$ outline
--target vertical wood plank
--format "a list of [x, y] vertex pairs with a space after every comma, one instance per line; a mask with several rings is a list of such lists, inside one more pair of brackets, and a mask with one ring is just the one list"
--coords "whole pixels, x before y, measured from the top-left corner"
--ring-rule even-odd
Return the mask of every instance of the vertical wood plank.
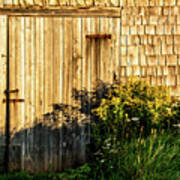
[[[15, 24], [14, 22], [15, 28], [15, 59], [12, 60], [15, 60], [15, 74], [12, 74], [10, 75], [15, 77], [15, 88], [13, 89], [19, 89], [19, 80], [18, 82], [20, 67], [19, 68], [20, 63], [19, 65], [20, 53], [20, 43], [19, 39], [20, 40], [18, 36], [19, 36], [19, 31], [20, 27], [19, 26], [19, 20], [16, 16], [15, 19]], [[11, 145], [12, 143], [15, 144], [19, 142], [14, 141], [17, 139], [13, 139], [14, 135], [16, 135], [16, 134], [20, 129], [20, 124], [21, 124], [20, 120], [19, 107], [18, 108], [19, 104], [18, 103], [14, 103], [14, 116], [10, 121], [14, 119], [15, 119], [14, 123], [15, 121], [14, 127], [12, 133], [12, 137], [13, 141], [11, 141]], [[17, 98], [18, 100], [19, 93], [19, 92], [11, 96], [14, 96], [16, 100]]]
[[[72, 48], [73, 48], [72, 70], [72, 80], [73, 90], [77, 90], [79, 92], [81, 89], [81, 19], [79, 18], [74, 18], [73, 21], [73, 44]], [[77, 100], [76, 102], [73, 98], [72, 105], [78, 107], [79, 105], [78, 103], [77, 105]]]
[[53, 99], [52, 101], [53, 95], [52, 87], [53, 89], [52, 78], [53, 66], [52, 53], [53, 41], [52, 41], [53, 36], [52, 19], [53, 18], [45, 18], [45, 40], [44, 44], [45, 48], [45, 89], [45, 113], [48, 113], [52, 111], [52, 105]]
[[40, 53], [39, 76], [39, 104], [40, 122], [40, 141], [40, 154], [42, 158], [41, 159], [42, 163], [40, 163], [40, 172], [44, 171], [44, 166], [45, 162], [44, 155], [44, 149], [45, 145], [44, 143], [45, 141], [43, 125], [44, 117], [43, 117], [45, 109], [45, 101], [44, 103], [45, 97], [45, 90], [44, 83], [45, 79], [44, 64], [44, 45], [44, 18], [41, 17], [39, 20], [40, 21], [39, 26], [39, 34], [40, 39], [39, 40], [40, 44], [39, 55]]
[[[109, 78], [108, 69], [109, 69], [108, 65], [109, 65], [108, 61], [109, 63], [109, 53], [108, 49], [109, 49], [108, 45], [107, 40], [102, 40], [101, 43], [101, 50], [100, 54], [101, 60], [100, 59], [101, 65], [101, 78], [103, 81], [103, 82], [107, 83]], [[101, 24], [100, 28], [100, 32], [103, 33], [108, 33], [108, 20], [107, 18], [101, 17], [100, 20], [100, 24]]]
[[[74, 18], [73, 21], [73, 67], [72, 69], [73, 73], [72, 77], [73, 83], [73, 92], [74, 90], [78, 92], [78, 94], [80, 93], [82, 80], [82, 51], [81, 30], [81, 18]], [[81, 128], [81, 121], [80, 123], [81, 115], [79, 111], [77, 111], [81, 108], [81, 100], [76, 101], [74, 97], [73, 99], [72, 106], [78, 109], [78, 110], [74, 110], [73, 111], [72, 118], [73, 118], [77, 121], [74, 123], [73, 130], [75, 135], [73, 141], [73, 145], [72, 149], [73, 155], [73, 162], [77, 162], [76, 161], [80, 155], [79, 152], [81, 147], [79, 143], [80, 143], [79, 138], [80, 140]]]
[[29, 18], [25, 18], [25, 45], [24, 43], [25, 47], [25, 128], [27, 129], [25, 141], [25, 154], [24, 165], [26, 170], [28, 170], [28, 156], [29, 150], [28, 137], [30, 133], [30, 130], [28, 129], [30, 126], [29, 113], [30, 95], [30, 89], [28, 88], [30, 85], [30, 69], [29, 71], [30, 62], [31, 54], [29, 50], [30, 47], [29, 42], [31, 40], [30, 33], [30, 20]]
[[[54, 85], [53, 87], [54, 75], [53, 77], [55, 68], [54, 65], [54, 50], [53, 33], [53, 29], [54, 25], [53, 22], [53, 18], [49, 18], [49, 28], [48, 32], [50, 36], [49, 39], [49, 46], [50, 44], [48, 60], [49, 62], [49, 66], [51, 70], [50, 72], [49, 70], [49, 77], [50, 77], [49, 81], [51, 88], [50, 90], [49, 88], [49, 95], [50, 99], [49, 104], [50, 109], [49, 112], [52, 113], [52, 112], [54, 113], [53, 109], [54, 99]], [[53, 156], [55, 155], [53, 151], [54, 149], [54, 144], [57, 142], [54, 142], [55, 138], [56, 131], [53, 129], [55, 129], [53, 116], [52, 117], [50, 121], [49, 134], [48, 133], [49, 139], [49, 143], [48, 141], [49, 148], [49, 152], [48, 150], [49, 156], [49, 166], [48, 170], [50, 170], [51, 167], [53, 167], [55, 168]], [[50, 32], [52, 33], [49, 33]]]
[[[53, 26], [57, 26], [53, 33], [53, 52], [54, 56], [53, 70], [53, 80], [54, 78], [53, 85], [53, 104], [58, 105], [62, 103], [62, 89], [63, 83], [62, 85], [63, 66], [63, 41], [62, 43], [63, 37], [63, 22], [62, 18], [54, 18], [53, 22]], [[58, 119], [55, 119], [56, 128], [58, 128], [58, 133], [54, 133], [55, 136], [53, 136], [54, 142], [53, 147], [54, 145], [53, 152], [53, 160], [54, 168], [57, 169], [62, 169], [62, 124], [62, 112], [60, 112], [60, 109], [56, 109], [58, 110]], [[60, 137], [60, 139], [57, 138]]]
[[[99, 77], [100, 77], [100, 39], [92, 39], [91, 50], [91, 58], [92, 56], [91, 63], [92, 67], [91, 68], [92, 72], [91, 73], [92, 83], [91, 81], [92, 85], [92, 89], [93, 91], [97, 89]], [[99, 18], [92, 18], [91, 21], [91, 33], [94, 34], [99, 34], [100, 28], [99, 30], [99, 25], [100, 23]]]
[[[45, 114], [51, 113], [53, 109], [52, 107], [53, 103], [53, 76], [52, 78], [53, 72], [53, 62], [52, 55], [53, 39], [52, 18], [45, 18], [45, 43], [44, 41], [45, 49], [45, 103]], [[46, 149], [46, 153], [45, 157], [46, 161], [45, 166], [46, 171], [48, 170], [50, 165], [52, 165], [52, 156], [50, 151], [51, 147], [50, 135], [50, 127], [47, 125], [52, 123], [51, 115], [50, 118], [48, 115], [48, 119], [45, 119], [49, 122], [46, 122], [48, 130], [47, 131], [47, 136]]]
[[[64, 35], [63, 37], [64, 33], [64, 18], [61, 18], [59, 21], [59, 35], [60, 39], [59, 44], [60, 42], [59, 49], [60, 57], [59, 55], [60, 67], [60, 80], [59, 78], [60, 82], [59, 84], [60, 88], [59, 86], [60, 100], [60, 104], [63, 104], [63, 95], [64, 97], [63, 86], [64, 86], [63, 81], [64, 73], [63, 75], [64, 68], [63, 70], [64, 56]], [[64, 123], [63, 121], [64, 119], [62, 111], [60, 111], [59, 118], [60, 118], [59, 121], [59, 126], [60, 130], [59, 131], [59, 151], [58, 156], [59, 154], [58, 161], [58, 169], [61, 170], [62, 170], [63, 166], [62, 155], [63, 157], [63, 123]]]
[[54, 104], [58, 104], [60, 101], [60, 62], [61, 64], [60, 59], [61, 54], [60, 51], [60, 23], [61, 19], [59, 18], [54, 18], [53, 22], [53, 26], [55, 27], [56, 26], [57, 28], [53, 28], [53, 52], [54, 56], [53, 61], [53, 80], [54, 78], [53, 83], [53, 102]]
[[[85, 135], [86, 132], [85, 131], [87, 125], [84, 124], [88, 123], [88, 120], [90, 119], [89, 115], [90, 109], [90, 105], [88, 104], [89, 100], [89, 96], [88, 92], [90, 91], [90, 76], [88, 72], [89, 72], [90, 66], [90, 59], [88, 55], [89, 53], [90, 42], [86, 37], [87, 34], [90, 34], [90, 18], [82, 18], [82, 30], [81, 34], [82, 42], [82, 92], [84, 92], [84, 94], [81, 100], [82, 102], [82, 113], [84, 113], [80, 116], [82, 116], [81, 129], [81, 153], [80, 161], [85, 161], [86, 143], [87, 142], [89, 141], [89, 136], [88, 134]], [[89, 126], [87, 129], [90, 130]], [[87, 136], [88, 138], [86, 138]]]
[[1, 36], [0, 41], [0, 78], [1, 76], [0, 85], [0, 98], [1, 96], [0, 103], [0, 141], [0, 171], [3, 171], [4, 169], [4, 158], [5, 148], [3, 148], [5, 144], [5, 137], [6, 119], [6, 103], [3, 103], [3, 99], [7, 98], [6, 97], [4, 93], [5, 89], [6, 91], [7, 73], [7, 35], [7, 18], [8, 17], [0, 15], [0, 32]]
[[[91, 44], [91, 40], [87, 39], [86, 36], [87, 35], [91, 33], [91, 19], [89, 18], [83, 18], [82, 21], [82, 50], [83, 48], [82, 55], [82, 77], [83, 75], [82, 84], [82, 90], [84, 91], [84, 95], [82, 101], [83, 101], [82, 106], [83, 104], [83, 113], [85, 114], [84, 121], [86, 120], [86, 123], [90, 122], [90, 99], [91, 83], [91, 50], [90, 52]], [[90, 135], [90, 126], [87, 127], [88, 131], [87, 134]], [[87, 142], [87, 143], [90, 142], [90, 139], [88, 135]], [[85, 128], [84, 125], [83, 128]]]
[[[64, 58], [64, 75], [63, 79], [64, 85], [64, 95], [66, 99], [65, 99], [64, 103], [69, 106], [67, 111], [68, 115], [67, 120], [71, 120], [71, 112], [70, 107], [72, 100], [72, 18], [68, 18], [70, 17], [64, 19]], [[66, 124], [67, 131], [65, 135], [67, 136], [65, 140], [70, 142], [66, 142], [64, 143], [68, 143], [68, 147], [66, 147], [65, 154], [65, 167], [70, 167], [72, 162], [72, 158], [70, 150], [72, 146], [72, 141], [68, 141], [71, 139], [69, 139], [71, 131], [71, 123], [70, 121], [68, 127]]]
[[35, 127], [35, 109], [36, 97], [35, 99], [36, 91], [36, 75], [35, 77], [36, 69], [36, 65], [35, 67], [36, 59], [35, 53], [36, 47], [35, 40], [36, 38], [35, 23], [35, 19], [33, 16], [31, 19], [31, 52], [32, 56], [31, 61], [31, 67], [30, 65], [31, 71], [31, 91], [30, 95], [31, 103], [31, 112], [30, 110], [31, 116], [31, 134], [30, 139], [31, 137], [30, 151], [30, 155], [32, 163], [32, 167], [31, 168], [33, 172], [35, 169], [35, 165], [34, 152], [36, 137], [35, 132], [36, 134]]
[[[20, 91], [18, 95], [19, 95], [19, 99], [25, 99], [25, 80], [24, 82], [25, 75], [24, 77], [25, 71], [25, 66], [24, 68], [25, 60], [25, 55], [24, 38], [24, 18], [19, 18], [19, 22], [20, 28], [19, 32], [20, 46], [20, 52], [19, 67], [20, 73], [19, 71], [19, 76], [18, 78]], [[21, 153], [21, 167], [23, 171], [25, 167], [24, 165], [25, 151], [25, 133], [23, 132], [25, 128], [25, 103], [23, 102], [24, 103], [20, 103], [18, 108], [19, 108], [18, 112], [20, 113], [21, 128], [20, 127], [21, 133], [22, 150]]]
[[[54, 18], [53, 17], [52, 22], [53, 27], [57, 26], [55, 27], [57, 28], [53, 28], [53, 104], [56, 105], [60, 103], [60, 51], [60, 32], [59, 26], [60, 22], [60, 18]], [[57, 169], [58, 163], [58, 150], [59, 146], [57, 138], [59, 137], [59, 132], [58, 130], [58, 135], [56, 138], [56, 131], [51, 132], [53, 133], [52, 139], [51, 142], [53, 139], [52, 149], [53, 150], [51, 150], [53, 154], [51, 155], [53, 156], [52, 159], [54, 169]], [[53, 123], [56, 129], [57, 127], [58, 129], [59, 118], [60, 117], [56, 117], [55, 115], [54, 123]], [[55, 109], [54, 112], [55, 114]]]
[[34, 53], [33, 33], [33, 18], [29, 17], [25, 20], [25, 64], [25, 100], [26, 98], [25, 105], [25, 125], [27, 130], [26, 139], [26, 145], [25, 158], [26, 156], [25, 163], [25, 167], [27, 171], [32, 171], [33, 164], [33, 160], [31, 156], [32, 154], [31, 155], [33, 144], [33, 128], [32, 130], [33, 123], [34, 109], [33, 104], [34, 106], [33, 99], [33, 89], [34, 91], [33, 77], [34, 63], [33, 65]]
[[[24, 75], [23, 77], [24, 70], [23, 65], [24, 67], [24, 59], [21, 44], [21, 38], [24, 38], [20, 36], [21, 28], [21, 23], [20, 18], [15, 18], [11, 19], [10, 17], [10, 27], [9, 25], [10, 31], [9, 29], [10, 37], [9, 39], [10, 43], [10, 54], [9, 61], [10, 59], [9, 65], [10, 71], [10, 90], [14, 90], [18, 89], [18, 92], [10, 94], [10, 99], [18, 99], [23, 98], [24, 90], [24, 80], [23, 82]], [[24, 124], [24, 104], [10, 103], [10, 111], [11, 109], [10, 116], [10, 129], [11, 143], [11, 147], [15, 145], [21, 145], [24, 147], [22, 142], [23, 138], [23, 132], [22, 132]], [[23, 161], [24, 163], [23, 158], [24, 149], [23, 148], [22, 153], [15, 156], [14, 158], [12, 154], [10, 154], [10, 159], [13, 159], [13, 161], [10, 161], [10, 165], [9, 166], [10, 170], [13, 170], [17, 168], [23, 168], [19, 166], [21, 165], [24, 166]], [[17, 134], [19, 134], [19, 138], [17, 138]]]
[[41, 114], [40, 113], [40, 97], [39, 99], [40, 93], [39, 95], [40, 89], [40, 85], [39, 87], [40, 81], [39, 83], [40, 79], [40, 61], [42, 61], [42, 59], [40, 59], [40, 53], [41, 49], [40, 44], [39, 38], [40, 40], [40, 18], [36, 18], [35, 21], [36, 21], [35, 28], [36, 35], [35, 42], [35, 48], [36, 46], [35, 53], [35, 65], [36, 69], [35, 76], [36, 76], [35, 83], [35, 100], [36, 98], [35, 105], [35, 111], [36, 123], [39, 123], [40, 119], [39, 119]]
[[[10, 44], [10, 58], [9, 56], [10, 62], [10, 66], [9, 68], [11, 73], [10, 76], [10, 84], [9, 89], [15, 89], [15, 84], [16, 80], [15, 73], [16, 75], [15, 70], [16, 66], [15, 68], [16, 58], [16, 27], [15, 23], [16, 25], [16, 21], [13, 17], [12, 20], [10, 17], [10, 24], [9, 22], [10, 32], [10, 36], [9, 38], [11, 43]], [[16, 123], [15, 108], [15, 104], [10, 104], [10, 111], [11, 109], [10, 116], [10, 134], [12, 134], [14, 130], [15, 132]], [[15, 95], [16, 94], [11, 94], [9, 98], [16, 98]]]
[[85, 91], [90, 91], [90, 84], [89, 82], [90, 76], [88, 72], [90, 68], [90, 55], [89, 57], [90, 51], [89, 53], [90, 49], [90, 40], [86, 38], [86, 35], [90, 34], [90, 18], [82, 18], [82, 50], [83, 48], [82, 56], [83, 60], [82, 61], [82, 65], [83, 69], [82, 72], [83, 76], [82, 83], [82, 89]]
[[5, 95], [4, 92], [6, 89], [7, 73], [6, 75], [7, 61], [7, 26], [7, 17], [5, 16], [0, 16], [0, 34], [2, 35], [0, 39], [0, 75], [1, 79], [0, 84], [0, 98], [1, 96], [0, 107], [1, 111], [0, 112], [0, 145], [4, 145], [5, 144], [4, 139], [5, 130], [6, 116], [6, 105], [7, 104], [3, 103], [3, 99], [5, 99]]
[[[23, 30], [23, 24], [21, 24], [21, 20], [24, 20], [21, 18], [16, 18], [16, 43], [16, 54], [15, 67], [16, 71], [15, 76], [16, 77], [15, 82], [15, 89], [18, 89], [19, 91], [16, 95], [16, 99], [24, 99], [24, 50], [23, 43], [24, 45], [23, 38], [24, 40], [23, 35], [24, 35]], [[17, 108], [17, 114], [16, 119], [17, 117], [17, 122], [16, 126], [18, 127], [17, 131], [21, 131], [23, 129], [24, 121], [23, 123], [24, 117], [24, 113], [23, 111], [24, 107], [24, 103], [18, 103], [16, 104]], [[13, 74], [12, 75], [13, 77]]]
[[43, 111], [44, 103], [44, 31], [43, 20], [45, 19], [39, 17], [35, 19], [36, 23], [35, 24], [35, 29], [36, 33], [35, 40], [35, 65], [36, 69], [35, 74], [35, 121], [34, 125], [35, 131], [35, 144], [36, 152], [34, 157], [36, 161], [35, 163], [38, 165], [38, 169], [37, 172], [41, 172], [45, 169], [43, 169], [44, 161], [44, 145], [43, 136], [45, 136], [41, 133], [44, 133], [42, 124], [43, 122], [43, 117], [44, 109]]

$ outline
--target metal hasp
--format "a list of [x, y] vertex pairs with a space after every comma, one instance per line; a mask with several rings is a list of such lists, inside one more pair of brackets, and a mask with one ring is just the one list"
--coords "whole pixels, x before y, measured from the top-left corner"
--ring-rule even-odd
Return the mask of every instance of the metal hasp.
[[92, 34], [90, 35], [86, 35], [86, 38], [91, 39], [111, 39], [112, 35], [110, 34]]
[[5, 94], [10, 93], [8, 94], [13, 93], [18, 93], [19, 91], [19, 89], [16, 89], [12, 90], [7, 90], [9, 91], [5, 90], [4, 92]]
[[[8, 103], [6, 102], [13, 103], [20, 102], [24, 102], [24, 99], [9, 99], [7, 102], [7, 99], [3, 99], [3, 103]], [[4, 93], [7, 94], [14, 93], [18, 93], [19, 91], [19, 89], [15, 89], [11, 90], [5, 90]]]
[[[15, 103], [22, 102], [26, 101], [23, 99], [9, 99], [8, 102], [11, 103]], [[3, 103], [6, 103], [8, 101], [6, 99], [3, 99]]]

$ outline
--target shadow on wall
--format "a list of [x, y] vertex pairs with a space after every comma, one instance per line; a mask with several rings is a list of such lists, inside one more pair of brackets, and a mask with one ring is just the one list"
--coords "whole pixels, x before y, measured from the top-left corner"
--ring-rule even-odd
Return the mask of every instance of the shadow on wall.
[[[75, 167], [83, 163], [87, 160], [86, 153], [86, 144], [90, 144], [90, 125], [91, 121], [95, 118], [91, 112], [91, 109], [99, 106], [104, 95], [112, 85], [106, 84], [99, 80], [96, 90], [89, 92], [87, 90], [83, 90], [79, 91], [75, 89], [73, 91], [73, 98], [78, 106], [74, 106], [63, 104], [53, 104], [53, 111], [43, 115], [42, 120], [36, 119], [33, 127], [22, 130], [14, 134], [15, 135], [11, 138], [10, 151], [9, 170], [24, 170], [30, 172], [37, 172], [60, 171], [69, 167]], [[5, 149], [5, 146], [1, 146], [0, 155], [0, 168], [2, 171], [3, 163], [3, 153]], [[4, 138], [2, 135], [0, 139]]]

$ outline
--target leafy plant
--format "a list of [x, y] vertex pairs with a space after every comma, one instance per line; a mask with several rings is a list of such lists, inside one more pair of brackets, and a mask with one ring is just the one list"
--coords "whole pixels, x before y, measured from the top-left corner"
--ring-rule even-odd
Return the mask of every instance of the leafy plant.
[[124, 84], [115, 84], [110, 88], [108, 92], [102, 100], [100, 106], [95, 109], [93, 109], [93, 113], [97, 116], [97, 118], [93, 125], [93, 135], [97, 141], [97, 145], [101, 142], [110, 138], [112, 142], [113, 141], [118, 142], [118, 139], [123, 138], [130, 138], [133, 136], [139, 136], [141, 135], [146, 136], [150, 135], [151, 129], [168, 129], [173, 124], [173, 120], [178, 118], [172, 118], [177, 113], [172, 108], [174, 102], [169, 94], [167, 87], [163, 87], [153, 86], [144, 81], [133, 78]]
[[[90, 152], [94, 152], [90, 157], [91, 162], [98, 175], [97, 179], [106, 178], [108, 177], [114, 179], [153, 179], [154, 173], [155, 173], [157, 179], [166, 179], [165, 173], [169, 179], [170, 175], [175, 178], [179, 177], [176, 161], [171, 162], [171, 158], [178, 159], [178, 164], [180, 161], [178, 154], [179, 150], [178, 146], [168, 146], [167, 142], [172, 142], [167, 134], [173, 127], [173, 125], [179, 123], [180, 115], [180, 102], [172, 100], [167, 87], [163, 87], [153, 86], [144, 81], [133, 78], [123, 84], [113, 84], [103, 98], [100, 105], [92, 111], [96, 118], [93, 123], [92, 132], [92, 143], [90, 146]], [[163, 172], [163, 168], [166, 168], [171, 170]], [[172, 168], [170, 164], [174, 164]], [[177, 141], [174, 138], [173, 141]]]
[[60, 173], [56, 173], [32, 175], [25, 172], [21, 172], [3, 175], [0, 175], [0, 180], [83, 180], [127, 180], [163, 180], [175, 180], [180, 179], [180, 134], [179, 130], [180, 114], [180, 101], [174, 100], [170, 97], [167, 87], [159, 87], [150, 85], [144, 81], [141, 81], [134, 78], [124, 84], [113, 84], [103, 98], [99, 106], [93, 109], [92, 113], [96, 118], [94, 122], [93, 121], [91, 144], [87, 155], [89, 158], [89, 162], [75, 169], [68, 169]]
[[180, 134], [164, 133], [158, 135], [153, 132], [150, 136], [146, 138], [138, 137], [140, 138], [133, 138], [129, 141], [123, 139], [115, 149], [111, 149], [107, 143], [103, 148], [107, 151], [99, 151], [99, 154], [95, 154], [96, 160], [96, 172], [99, 176], [96, 176], [96, 179], [120, 179], [124, 180], [126, 179], [131, 180], [135, 179], [138, 180], [142, 180], [142, 179], [146, 180], [150, 179], [161, 180], [161, 179], [166, 180], [170, 179], [175, 180], [180, 178], [180, 141], [178, 138]]
[[89, 165], [90, 164], [84, 164], [84, 165], [78, 168], [74, 169], [68, 169], [63, 173], [61, 173], [57, 176], [61, 179], [64, 180], [77, 180], [88, 179], [89, 175], [91, 171], [91, 169]]

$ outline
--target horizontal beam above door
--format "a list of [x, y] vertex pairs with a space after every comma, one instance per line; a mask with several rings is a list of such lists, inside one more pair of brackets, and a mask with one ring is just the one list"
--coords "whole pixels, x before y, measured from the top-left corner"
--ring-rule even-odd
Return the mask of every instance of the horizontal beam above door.
[[5, 9], [1, 8], [0, 11], [0, 16], [1, 14], [5, 15], [20, 16], [60, 16], [79, 17], [92, 17], [97, 16], [97, 17], [101, 16], [106, 17], [120, 17], [122, 8], [123, 7], [119, 8], [113, 7], [115, 8], [109, 7], [93, 7], [89, 8], [75, 7], [77, 8], [69, 7], [71, 8], [65, 7], [67, 8], [57, 9]]

